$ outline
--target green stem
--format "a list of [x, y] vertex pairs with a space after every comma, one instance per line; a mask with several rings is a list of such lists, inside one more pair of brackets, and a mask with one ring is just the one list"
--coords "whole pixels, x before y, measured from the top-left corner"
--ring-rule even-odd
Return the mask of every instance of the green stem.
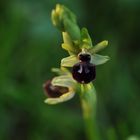
[[99, 137], [96, 124], [96, 116], [95, 118], [96, 114], [96, 92], [94, 86], [91, 84], [87, 84], [85, 85], [81, 85], [81, 97], [80, 95], [82, 109], [83, 111], [83, 115], [85, 123], [85, 127], [88, 140], [99, 140]]

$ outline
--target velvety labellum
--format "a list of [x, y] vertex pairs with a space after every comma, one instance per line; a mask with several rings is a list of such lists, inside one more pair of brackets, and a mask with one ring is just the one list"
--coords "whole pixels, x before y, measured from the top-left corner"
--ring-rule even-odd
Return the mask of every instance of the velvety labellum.
[[84, 84], [86, 84], [94, 80], [96, 76], [95, 64], [94, 66], [92, 63], [86, 62], [78, 62], [80, 63], [75, 64], [72, 69], [72, 74], [74, 79], [78, 82]]
[[51, 83], [51, 80], [48, 80], [43, 86], [45, 93], [48, 97], [54, 98], [59, 97], [65, 93], [68, 92], [68, 88], [66, 87], [57, 86], [53, 86]]

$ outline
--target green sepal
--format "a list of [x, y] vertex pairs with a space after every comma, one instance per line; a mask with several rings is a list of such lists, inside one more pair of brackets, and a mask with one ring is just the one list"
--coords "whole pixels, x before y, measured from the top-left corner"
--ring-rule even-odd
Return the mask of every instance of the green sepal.
[[91, 63], [93, 63], [95, 65], [100, 65], [106, 63], [110, 58], [110, 57], [96, 54], [93, 54], [91, 57]]
[[52, 85], [56, 86], [69, 87], [74, 87], [75, 86], [75, 82], [72, 77], [73, 76], [67, 75], [63, 75], [55, 77], [54, 77], [52, 81]]
[[73, 65], [79, 62], [79, 61], [76, 55], [70, 55], [70, 56], [62, 59], [61, 62], [61, 66], [66, 67], [73, 67]]

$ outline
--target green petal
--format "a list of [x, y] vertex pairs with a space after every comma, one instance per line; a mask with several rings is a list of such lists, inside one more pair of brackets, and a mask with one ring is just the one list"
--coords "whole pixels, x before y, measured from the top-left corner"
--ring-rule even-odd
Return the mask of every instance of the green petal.
[[64, 58], [61, 60], [61, 66], [66, 67], [71, 67], [75, 64], [78, 63], [78, 59], [75, 55], [71, 55], [71, 56]]
[[108, 56], [104, 56], [96, 54], [92, 55], [92, 57], [91, 62], [96, 65], [100, 65], [106, 63], [110, 58]]
[[50, 104], [55, 104], [67, 101], [74, 97], [75, 93], [72, 91], [70, 91], [66, 93], [59, 97], [55, 98], [47, 98], [45, 101], [45, 103]]
[[108, 42], [109, 41], [105, 40], [101, 42], [96, 45], [91, 49], [88, 51], [92, 54], [93, 54], [98, 52], [106, 47], [107, 47], [108, 43]]
[[71, 75], [61, 75], [63, 76], [58, 76], [54, 78], [53, 77], [52, 84], [55, 86], [59, 86], [66, 87], [70, 88], [68, 87], [74, 88], [75, 84], [75, 82], [72, 77]]

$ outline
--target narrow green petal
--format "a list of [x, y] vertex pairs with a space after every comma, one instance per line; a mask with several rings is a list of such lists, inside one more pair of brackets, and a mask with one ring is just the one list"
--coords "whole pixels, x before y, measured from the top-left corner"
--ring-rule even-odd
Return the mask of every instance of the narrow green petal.
[[58, 98], [47, 98], [45, 101], [45, 103], [50, 104], [55, 104], [67, 101], [74, 97], [75, 94], [72, 90], [64, 94]]
[[61, 75], [63, 76], [58, 76], [54, 78], [53, 77], [52, 83], [55, 87], [56, 86], [69, 87], [67, 88], [72, 87], [73, 88], [75, 84], [75, 82], [72, 77], [73, 76], [67, 75]]
[[71, 67], [75, 64], [78, 63], [78, 59], [75, 55], [71, 55], [71, 56], [64, 58], [61, 60], [61, 66], [66, 67]]
[[88, 51], [92, 54], [93, 54], [98, 52], [106, 47], [107, 47], [108, 43], [108, 42], [109, 41], [105, 40], [101, 42], [96, 45], [91, 49]]
[[108, 56], [104, 56], [96, 54], [92, 55], [92, 57], [91, 62], [96, 65], [100, 65], [106, 63], [110, 58]]

